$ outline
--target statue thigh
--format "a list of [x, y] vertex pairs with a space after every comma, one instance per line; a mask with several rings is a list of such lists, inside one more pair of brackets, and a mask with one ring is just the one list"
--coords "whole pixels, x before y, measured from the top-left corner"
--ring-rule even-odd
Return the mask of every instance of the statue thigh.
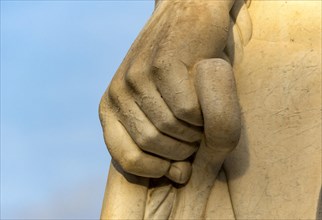
[[321, 188], [321, 30], [321, 1], [252, 1], [249, 11], [253, 24], [253, 33], [252, 40], [244, 49], [243, 61], [234, 67], [237, 90], [242, 113], [242, 135], [238, 146], [227, 159], [224, 164], [234, 212], [237, 219], [316, 219], [321, 211], [321, 205], [319, 200]]

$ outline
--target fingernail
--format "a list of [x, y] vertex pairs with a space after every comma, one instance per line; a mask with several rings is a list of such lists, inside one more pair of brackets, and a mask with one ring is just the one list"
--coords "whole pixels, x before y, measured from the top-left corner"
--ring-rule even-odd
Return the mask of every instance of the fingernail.
[[174, 181], [178, 183], [181, 183], [182, 181], [182, 173], [180, 169], [174, 166], [171, 166], [170, 170], [169, 171], [169, 175], [172, 179]]

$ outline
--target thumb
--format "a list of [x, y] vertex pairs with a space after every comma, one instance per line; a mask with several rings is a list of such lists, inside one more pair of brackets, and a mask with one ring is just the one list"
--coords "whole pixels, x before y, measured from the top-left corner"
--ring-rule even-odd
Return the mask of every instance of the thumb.
[[212, 187], [223, 162], [227, 156], [236, 146], [239, 140], [240, 132], [240, 113], [232, 68], [229, 63], [221, 59], [210, 59], [201, 61], [195, 65], [195, 87], [200, 104], [204, 120], [204, 135], [203, 139], [192, 164], [192, 173], [190, 178], [185, 187], [178, 189], [178, 191], [175, 208], [171, 214], [170, 218], [175, 219], [203, 219], [210, 191]]
[[216, 152], [228, 153], [234, 149], [239, 141], [241, 125], [240, 120], [240, 111], [233, 72], [231, 65], [223, 59], [209, 59], [198, 62], [195, 68], [196, 68], [195, 83], [196, 90], [201, 107], [204, 120], [204, 136], [205, 145], [207, 151]]
[[176, 161], [172, 163], [166, 175], [169, 179], [177, 183], [182, 184], [186, 183], [189, 179], [191, 175], [192, 170], [191, 163], [188, 161]]

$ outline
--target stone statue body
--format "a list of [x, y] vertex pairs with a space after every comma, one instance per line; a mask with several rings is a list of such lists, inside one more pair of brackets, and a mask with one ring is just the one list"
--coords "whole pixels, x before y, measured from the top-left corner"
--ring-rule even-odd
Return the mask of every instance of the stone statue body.
[[[152, 17], [133, 45], [102, 99], [100, 113], [106, 141], [114, 161], [111, 166], [101, 218], [114, 219], [164, 219], [168, 218], [185, 219], [205, 218], [210, 219], [314, 219], [318, 217], [321, 183], [321, 1], [252, 1], [248, 7], [243, 2], [227, 1], [170, 1], [160, 2]], [[130, 104], [133, 98], [152, 124], [165, 135], [181, 142], [175, 142], [145, 131], [136, 121], [145, 124], [144, 117], [121, 103]], [[149, 89], [149, 83], [154, 84], [177, 121], [160, 126], [160, 121], [168, 117]], [[144, 152], [144, 156], [133, 151], [130, 158], [124, 153], [131, 150], [130, 144]], [[138, 137], [152, 137], [142, 145]], [[180, 72], [183, 67], [187, 68], [187, 76]], [[131, 143], [125, 138], [124, 133], [130, 134]], [[124, 126], [119, 128], [115, 125], [118, 120]], [[174, 172], [175, 168], [181, 170], [180, 175]], [[189, 83], [183, 88], [179, 82]], [[124, 95], [125, 90], [135, 96]], [[165, 144], [157, 148], [161, 139]], [[234, 21], [229, 20], [229, 11]], [[154, 148], [140, 145], [157, 146]], [[204, 130], [198, 130], [203, 124]], [[218, 19], [213, 22], [208, 19]]]

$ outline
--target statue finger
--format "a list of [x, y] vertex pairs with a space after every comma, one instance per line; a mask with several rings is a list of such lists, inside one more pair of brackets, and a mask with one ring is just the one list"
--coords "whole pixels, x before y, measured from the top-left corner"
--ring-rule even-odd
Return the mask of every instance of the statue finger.
[[124, 127], [118, 119], [113, 111], [109, 110], [109, 108], [106, 104], [105, 100], [102, 100], [100, 106], [100, 117], [102, 124], [105, 142], [112, 157], [122, 168], [126, 172], [143, 177], [158, 178], [165, 175], [169, 169], [170, 165], [169, 161], [146, 153], [141, 150], [132, 139]]
[[161, 132], [165, 134], [180, 140], [188, 142], [195, 142], [201, 140], [202, 131], [201, 127], [195, 126], [185, 122], [179, 119], [174, 115], [169, 107], [156, 87], [150, 76], [149, 68], [142, 68], [141, 64], [145, 62], [137, 58], [127, 72], [124, 78], [126, 87], [131, 96], [133, 97], [141, 110], [157, 129]]
[[208, 59], [200, 62], [195, 66], [197, 74], [196, 73], [195, 83], [197, 92], [203, 113], [204, 121], [205, 139], [207, 146], [216, 151], [229, 152], [235, 148], [239, 140], [241, 125], [240, 113], [235, 82], [232, 68], [229, 63], [221, 59]]
[[159, 55], [157, 55], [152, 65], [152, 76], [155, 84], [161, 96], [175, 116], [179, 119], [191, 124], [198, 126], [203, 126], [203, 121], [201, 112], [200, 107], [192, 80], [190, 76], [187, 68], [185, 64], [179, 60], [172, 57], [163, 56], [161, 52]]
[[162, 157], [173, 160], [183, 160], [187, 158], [193, 154], [197, 149], [198, 143], [191, 143], [183, 141], [176, 139], [164, 134], [157, 129], [146, 116], [127, 91], [122, 90], [122, 93], [118, 93], [112, 90], [108, 91], [107, 99], [111, 102], [110, 107], [124, 127], [135, 143], [144, 151], [155, 154]]
[[120, 109], [117, 114], [122, 124], [132, 139], [141, 150], [154, 154], [161, 157], [173, 160], [183, 160], [187, 158], [193, 154], [197, 149], [198, 143], [191, 143], [178, 140], [162, 133], [156, 128], [141, 110], [138, 105], [134, 102], [129, 101], [125, 104], [119, 105]]
[[191, 162], [187, 161], [179, 161], [171, 163], [170, 169], [168, 171], [166, 175], [166, 177], [175, 182], [181, 184], [185, 184], [189, 179], [191, 175], [192, 169], [192, 167]]

